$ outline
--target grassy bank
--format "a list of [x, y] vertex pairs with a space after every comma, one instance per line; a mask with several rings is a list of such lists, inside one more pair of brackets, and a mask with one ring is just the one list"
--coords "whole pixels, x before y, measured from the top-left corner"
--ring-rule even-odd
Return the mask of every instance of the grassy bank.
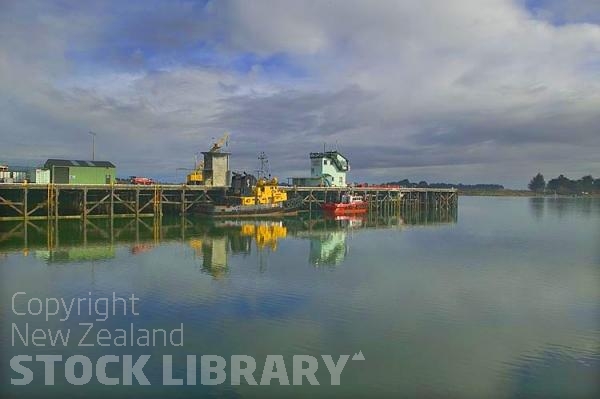
[[523, 197], [532, 197], [537, 195], [529, 190], [518, 190], [504, 189], [502, 190], [459, 190], [459, 195], [466, 196], [500, 196]]

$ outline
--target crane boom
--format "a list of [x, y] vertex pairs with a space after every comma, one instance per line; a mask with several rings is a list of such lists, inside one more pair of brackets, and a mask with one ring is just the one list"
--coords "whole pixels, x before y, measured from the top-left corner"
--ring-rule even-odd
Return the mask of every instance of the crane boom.
[[224, 145], [226, 144], [229, 137], [229, 134], [226, 132], [220, 139], [215, 142], [209, 152], [219, 152]]

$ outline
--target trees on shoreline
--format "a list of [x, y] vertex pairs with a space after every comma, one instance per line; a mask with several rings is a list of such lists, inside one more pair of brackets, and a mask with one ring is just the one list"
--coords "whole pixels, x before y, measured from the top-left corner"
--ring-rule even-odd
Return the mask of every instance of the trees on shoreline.
[[412, 182], [407, 179], [402, 180], [398, 181], [383, 183], [389, 185], [398, 185], [402, 187], [415, 188], [456, 188], [462, 191], [476, 190], [485, 191], [492, 191], [503, 190], [504, 186], [497, 184], [464, 184], [460, 183], [456, 184], [450, 183], [429, 183], [425, 181], [416, 182]]
[[[536, 193], [557, 194], [565, 195], [600, 194], [600, 179], [594, 179], [591, 175], [587, 175], [577, 180], [572, 180], [562, 175], [547, 181], [541, 173], [537, 173], [530, 181], [528, 185], [529, 190]], [[399, 185], [403, 187], [430, 188], [456, 188], [463, 192], [489, 192], [506, 191], [502, 185], [494, 184], [462, 184], [440, 183], [427, 183], [426, 181], [414, 182], [405, 179], [399, 181], [384, 183], [392, 185]]]
[[544, 177], [541, 173], [539, 173], [535, 176], [534, 176], [528, 185], [528, 187], [530, 191], [539, 192], [544, 192], [544, 191], [546, 187], [546, 183]]
[[550, 180], [546, 184], [544, 177], [540, 172], [537, 175], [533, 177], [528, 186], [530, 190], [539, 193], [553, 193], [569, 195], [578, 194], [588, 194], [596, 192], [600, 193], [600, 179], [594, 179], [591, 175], [587, 175], [577, 180], [572, 180], [562, 175], [559, 176]]

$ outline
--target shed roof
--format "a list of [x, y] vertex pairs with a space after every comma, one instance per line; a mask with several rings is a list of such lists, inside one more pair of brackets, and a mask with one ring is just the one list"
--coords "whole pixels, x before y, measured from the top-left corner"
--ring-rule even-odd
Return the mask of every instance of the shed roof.
[[94, 167], [115, 168], [115, 165], [110, 162], [106, 161], [98, 161], [76, 160], [52, 159], [48, 159], [43, 167], [48, 168], [54, 166], [84, 167]]

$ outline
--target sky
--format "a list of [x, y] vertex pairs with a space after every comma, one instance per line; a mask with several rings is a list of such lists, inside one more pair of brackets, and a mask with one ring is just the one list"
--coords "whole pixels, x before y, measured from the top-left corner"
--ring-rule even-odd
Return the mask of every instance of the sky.
[[414, 181], [480, 183], [496, 183], [523, 189], [534, 173], [541, 172], [549, 178], [562, 173], [576, 179], [588, 173], [600, 178], [600, 0], [466, 0], [176, 1], [134, 1], [0, 0], [0, 163], [29, 167], [44, 163], [47, 158], [92, 159], [92, 132], [96, 133], [95, 159], [115, 162], [119, 176], [139, 175], [165, 180], [184, 179], [182, 168], [192, 168], [196, 152], [205, 151], [226, 131], [231, 135], [227, 148], [234, 170], [254, 171], [259, 167], [258, 154], [265, 151], [273, 174], [284, 178], [310, 175], [309, 152], [338, 149], [351, 160], [350, 182], [386, 182], [407, 178]]

